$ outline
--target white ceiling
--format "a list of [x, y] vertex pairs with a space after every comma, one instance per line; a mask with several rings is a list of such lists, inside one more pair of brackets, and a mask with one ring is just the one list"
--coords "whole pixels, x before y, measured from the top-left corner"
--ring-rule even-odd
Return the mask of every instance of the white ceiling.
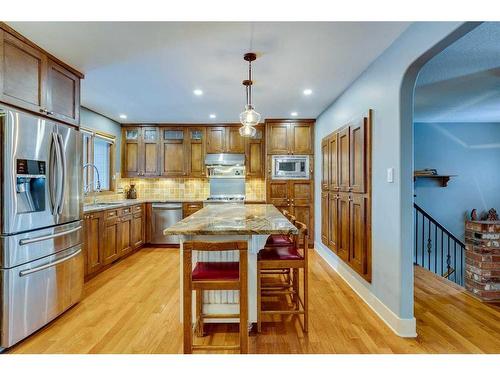
[[[253, 100], [255, 108], [265, 118], [288, 118], [293, 110], [302, 118], [316, 118], [378, 56], [407, 28], [409, 22], [264, 22], [260, 23], [188, 22], [8, 22], [12, 27], [54, 55], [83, 72], [86, 77], [82, 84], [82, 105], [121, 122], [118, 114], [125, 113], [128, 117], [127, 122], [209, 123], [214, 122], [237, 122], [245, 103], [244, 89], [241, 82], [247, 76], [247, 66], [242, 55], [250, 50], [257, 52], [259, 58], [253, 63], [254, 79]], [[198, 98], [192, 94], [197, 87], [205, 93]], [[301, 92], [307, 88], [313, 89], [313, 94], [306, 97]], [[211, 113], [218, 115], [215, 120], [208, 119]]]
[[415, 92], [415, 114], [414, 118], [416, 122], [500, 122], [500, 22], [487, 22], [482, 24], [438, 54], [424, 66], [419, 75]]

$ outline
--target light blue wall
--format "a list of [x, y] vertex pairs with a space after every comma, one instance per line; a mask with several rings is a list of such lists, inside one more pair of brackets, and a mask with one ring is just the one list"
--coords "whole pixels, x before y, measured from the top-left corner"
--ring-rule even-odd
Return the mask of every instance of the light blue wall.
[[[317, 118], [315, 140], [315, 155], [321, 155], [321, 139], [329, 133], [345, 124], [351, 119], [366, 113], [369, 108], [374, 109], [373, 130], [373, 142], [372, 257], [372, 284], [367, 283], [353, 271], [346, 268], [346, 272], [368, 291], [372, 299], [380, 302], [399, 319], [413, 319], [413, 259], [412, 246], [413, 241], [412, 214], [413, 190], [412, 165], [413, 161], [412, 138], [413, 127], [412, 116], [412, 95], [416, 76], [422, 65], [437, 53], [474, 26], [457, 22], [424, 22], [411, 24], [408, 29], [328, 108]], [[321, 158], [315, 158], [315, 223], [321, 223], [320, 191], [321, 187]], [[394, 183], [386, 183], [386, 168], [394, 168]], [[315, 236], [315, 247], [328, 251], [321, 243], [321, 231], [317, 230]]]
[[416, 123], [414, 129], [415, 169], [436, 168], [440, 174], [457, 174], [450, 181], [447, 188], [441, 188], [433, 181], [422, 179], [418, 180], [415, 184], [416, 203], [420, 206], [449, 230], [457, 237], [463, 240], [464, 234], [464, 216], [474, 208], [484, 212], [493, 207], [500, 211], [500, 123]]
[[120, 124], [98, 113], [92, 111], [84, 107], [81, 107], [80, 117], [80, 125], [83, 127], [101, 131], [107, 133], [114, 135], [116, 138], [116, 147], [115, 170], [117, 173], [121, 171], [121, 126]]

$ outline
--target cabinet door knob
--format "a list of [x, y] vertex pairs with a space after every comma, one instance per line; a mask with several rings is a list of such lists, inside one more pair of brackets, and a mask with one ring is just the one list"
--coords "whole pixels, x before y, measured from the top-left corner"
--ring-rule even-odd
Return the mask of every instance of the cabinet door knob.
[[41, 108], [38, 110], [42, 113], [47, 113], [47, 110], [45, 108]]

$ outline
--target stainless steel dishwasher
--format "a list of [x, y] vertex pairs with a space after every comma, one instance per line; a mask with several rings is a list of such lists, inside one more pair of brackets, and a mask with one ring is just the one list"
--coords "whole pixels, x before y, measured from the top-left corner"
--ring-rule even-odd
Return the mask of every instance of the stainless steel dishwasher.
[[151, 244], [180, 244], [180, 237], [175, 235], [167, 236], [163, 235], [163, 230], [173, 225], [182, 219], [182, 203], [152, 203], [152, 237]]

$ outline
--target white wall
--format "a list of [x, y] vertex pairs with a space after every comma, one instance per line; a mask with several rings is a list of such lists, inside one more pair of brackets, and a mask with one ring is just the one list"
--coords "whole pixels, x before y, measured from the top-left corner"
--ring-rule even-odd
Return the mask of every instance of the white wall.
[[[404, 336], [416, 335], [413, 311], [412, 218], [412, 157], [412, 94], [417, 72], [424, 63], [431, 57], [476, 25], [465, 24], [457, 22], [425, 22], [412, 24], [358, 79], [319, 116], [316, 123], [315, 154], [321, 156], [321, 141], [323, 137], [346, 123], [351, 119], [367, 113], [368, 109], [373, 109], [373, 156], [372, 173], [373, 177], [372, 222], [372, 283], [367, 283], [321, 244], [321, 230], [316, 230], [315, 247], [385, 321], [397, 333]], [[321, 157], [315, 159], [315, 223], [321, 223]], [[386, 183], [386, 169], [391, 167], [395, 170], [394, 183]]]

